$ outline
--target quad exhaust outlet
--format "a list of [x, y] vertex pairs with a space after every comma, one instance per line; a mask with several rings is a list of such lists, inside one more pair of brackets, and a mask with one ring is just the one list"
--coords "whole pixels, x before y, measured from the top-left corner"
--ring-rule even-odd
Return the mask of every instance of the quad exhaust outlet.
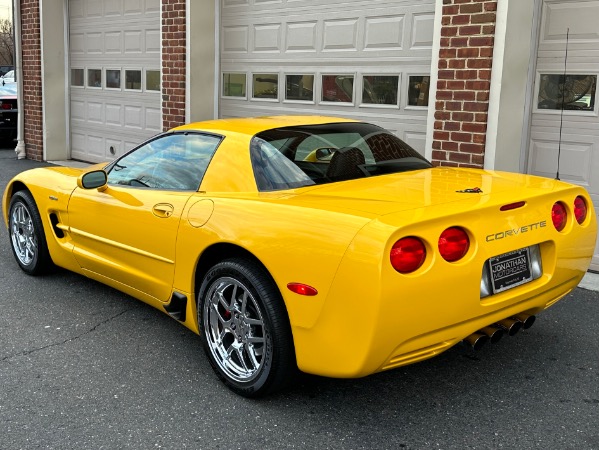
[[521, 329], [529, 329], [534, 323], [537, 317], [525, 313], [521, 313], [512, 317], [504, 319], [493, 324], [485, 327], [465, 338], [463, 341], [465, 343], [473, 349], [478, 350], [484, 346], [487, 342], [496, 343], [506, 334], [509, 336], [514, 336]]

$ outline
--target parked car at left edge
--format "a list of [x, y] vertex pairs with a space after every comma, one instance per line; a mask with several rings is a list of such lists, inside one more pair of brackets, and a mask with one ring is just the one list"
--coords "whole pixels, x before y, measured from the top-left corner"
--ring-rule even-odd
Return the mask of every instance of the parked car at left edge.
[[17, 85], [13, 83], [13, 84], [0, 85], [0, 139], [5, 142], [7, 141], [11, 141], [16, 138], [17, 132], [18, 103], [17, 102]]

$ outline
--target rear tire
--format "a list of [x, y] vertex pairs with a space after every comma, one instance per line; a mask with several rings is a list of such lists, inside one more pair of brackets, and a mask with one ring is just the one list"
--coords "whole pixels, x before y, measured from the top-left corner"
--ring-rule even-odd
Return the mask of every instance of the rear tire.
[[281, 294], [269, 275], [261, 265], [247, 258], [233, 258], [214, 265], [207, 273], [201, 285], [198, 297], [198, 321], [203, 348], [214, 370], [221, 380], [232, 390], [238, 394], [247, 397], [259, 397], [282, 389], [294, 379], [297, 371], [293, 341], [287, 313]]
[[9, 236], [11, 243], [11, 248], [17, 262], [23, 271], [30, 275], [39, 275], [48, 271], [52, 265], [43, 228], [41, 217], [32, 195], [27, 191], [18, 191], [12, 196], [9, 207]]

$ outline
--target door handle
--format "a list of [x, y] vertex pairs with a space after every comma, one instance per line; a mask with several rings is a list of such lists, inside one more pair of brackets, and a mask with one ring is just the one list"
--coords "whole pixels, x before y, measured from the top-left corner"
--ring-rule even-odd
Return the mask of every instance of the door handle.
[[171, 204], [161, 203], [154, 205], [154, 206], [152, 210], [153, 214], [156, 216], [160, 218], [168, 218], [173, 214], [174, 208]]

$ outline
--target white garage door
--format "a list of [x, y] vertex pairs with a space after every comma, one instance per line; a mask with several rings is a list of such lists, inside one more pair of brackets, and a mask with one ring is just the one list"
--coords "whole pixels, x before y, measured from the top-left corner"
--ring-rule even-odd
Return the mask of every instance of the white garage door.
[[[595, 209], [599, 214], [599, 102], [597, 98], [597, 84], [599, 73], [599, 1], [544, 0], [542, 10], [536, 73], [535, 95], [533, 106], [529, 160], [529, 169], [531, 173], [552, 177], [556, 176], [562, 95], [563, 91], [564, 105], [560, 166], [560, 179], [584, 186], [591, 195]], [[569, 37], [567, 71], [565, 89], [562, 91], [565, 56], [566, 36], [569, 27]], [[597, 243], [591, 268], [599, 271], [599, 243]]]
[[70, 74], [71, 158], [91, 162], [100, 162], [110, 160], [130, 149], [139, 142], [161, 131], [160, 61], [160, 0], [69, 0]]
[[327, 0], [284, 0], [276, 2], [260, 0], [222, 0], [220, 43], [221, 51], [220, 100], [220, 116], [227, 117], [280, 114], [322, 114], [364, 119], [388, 128], [420, 151], [424, 153], [435, 0], [407, 1], [403, 0], [383, 1], [348, 0], [341, 3]]

